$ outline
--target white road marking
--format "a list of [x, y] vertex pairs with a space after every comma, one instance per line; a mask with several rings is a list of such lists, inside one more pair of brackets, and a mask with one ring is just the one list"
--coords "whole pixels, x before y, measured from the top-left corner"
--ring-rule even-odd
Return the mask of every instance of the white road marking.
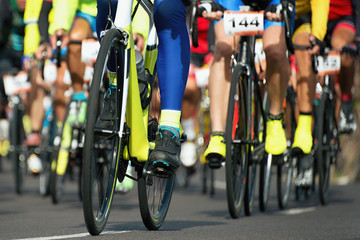
[[[18, 240], [50, 240], [65, 239], [78, 238], [87, 237], [91, 235], [88, 233], [78, 233], [80, 234], [62, 235], [55, 236], [41, 237], [31, 238], [27, 238], [15, 239]], [[103, 232], [99, 235], [105, 235], [118, 234], [130, 232], [131, 231], [105, 231], [107, 232]]]
[[278, 212], [278, 214], [283, 215], [296, 215], [305, 213], [312, 212], [316, 210], [316, 207], [310, 207], [308, 208], [295, 208], [282, 211]]

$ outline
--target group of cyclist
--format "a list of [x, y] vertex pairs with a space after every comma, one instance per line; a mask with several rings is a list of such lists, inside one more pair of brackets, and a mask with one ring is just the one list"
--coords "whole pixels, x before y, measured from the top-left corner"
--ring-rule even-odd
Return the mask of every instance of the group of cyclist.
[[[355, 25], [356, 10], [360, 7], [358, 2], [355, 9], [355, 1], [320, 0], [315, 1], [295, 0], [295, 4], [293, 38], [293, 45], [313, 47], [309, 50], [295, 49], [295, 56], [297, 67], [297, 101], [300, 113], [298, 119], [296, 131], [291, 153], [297, 156], [300, 162], [300, 167], [295, 183], [298, 186], [306, 187], [311, 185], [313, 179], [311, 151], [313, 144], [312, 128], [313, 106], [315, 95], [316, 75], [313, 70], [312, 61], [312, 54], [319, 54], [325, 43], [330, 38], [330, 48], [341, 50], [345, 45], [353, 43], [356, 33], [355, 26], [357, 27], [357, 36], [359, 36], [359, 24]], [[267, 12], [264, 24], [264, 32], [262, 36], [263, 46], [266, 56], [266, 76], [267, 86], [270, 102], [270, 107], [266, 127], [265, 151], [273, 155], [281, 155], [287, 147], [287, 141], [283, 126], [283, 102], [288, 85], [290, 73], [289, 62], [286, 51], [287, 47], [285, 40], [284, 25], [279, 14]], [[234, 48], [234, 40], [232, 36], [225, 36], [223, 21], [219, 21], [215, 26], [215, 47], [214, 60], [210, 69], [209, 86], [211, 126], [212, 132], [209, 144], [205, 152], [205, 156], [209, 163], [210, 167], [219, 168], [225, 159], [226, 151], [224, 139], [227, 105], [231, 74], [228, 68], [230, 64], [230, 57]], [[341, 89], [340, 131], [347, 132], [352, 132], [357, 129], [352, 110], [352, 91], [354, 80], [354, 57], [349, 54], [341, 54], [341, 70], [338, 77]], [[257, 3], [260, 9], [266, 9], [271, 5], [279, 5], [280, 1], [219, 1], [228, 10], [238, 10], [239, 5]], [[204, 18], [213, 13], [205, 13]]]
[[[29, 146], [42, 144], [40, 132], [45, 112], [42, 106], [44, 91], [42, 75], [37, 64], [46, 58], [51, 58], [58, 45], [67, 53], [57, 69], [54, 101], [58, 124], [63, 124], [67, 99], [64, 93], [70, 87], [66, 82], [66, 71], [70, 72], [72, 100], [86, 102], [87, 94], [83, 87], [84, 81], [85, 64], [81, 60], [81, 45], [70, 43], [92, 38], [101, 39], [100, 33], [107, 27], [108, 1], [102, 0], [2, 0], [0, 4], [6, 6], [0, 8], [1, 13], [0, 30], [1, 36], [0, 69], [1, 75], [12, 66], [32, 72], [32, 88], [29, 100], [28, 112], [31, 119], [31, 132], [24, 144]], [[191, 0], [154, 0], [154, 20], [158, 35], [159, 43], [157, 66], [157, 74], [161, 98], [161, 113], [155, 148], [151, 153], [149, 159], [151, 168], [175, 172], [180, 165], [181, 138], [180, 127], [181, 117], [190, 142], [194, 139], [192, 116], [200, 97], [198, 90], [189, 79], [189, 71], [190, 61], [196, 59], [191, 51], [186, 18], [186, 7], [191, 4]], [[299, 186], [310, 186], [312, 179], [312, 169], [309, 162], [313, 143], [312, 131], [313, 105], [315, 94], [316, 75], [313, 71], [312, 54], [319, 54], [326, 42], [334, 49], [340, 50], [346, 45], [360, 39], [360, 5], [358, 1], [346, 0], [293, 0], [294, 10], [292, 18], [293, 34], [292, 40], [294, 45], [309, 46], [310, 50], [294, 49], [297, 68], [297, 92], [299, 115], [292, 150], [300, 159], [300, 169], [295, 183]], [[201, 5], [207, 10], [202, 13], [202, 17], [210, 21], [214, 21], [215, 48], [211, 64], [208, 87], [210, 100], [211, 136], [205, 155], [210, 167], [220, 168], [227, 154], [224, 139], [225, 126], [231, 75], [229, 69], [231, 56], [239, 37], [226, 36], [224, 30], [223, 12], [212, 9], [214, 2], [210, 0], [202, 0]], [[290, 67], [285, 36], [283, 17], [280, 13], [266, 11], [262, 38], [266, 59], [266, 79], [270, 102], [270, 107], [266, 127], [265, 151], [274, 155], [281, 155], [288, 146], [283, 125], [283, 103], [290, 76]], [[341, 90], [340, 130], [344, 132], [352, 132], [356, 130], [356, 125], [352, 110], [352, 91], [354, 83], [354, 71], [355, 57], [345, 53], [341, 57], [341, 68], [338, 80]], [[267, 10], [272, 6], [281, 4], [281, 0], [216, 0], [215, 2], [230, 10], [238, 10], [239, 6], [257, 3], [259, 10]], [[114, 113], [114, 100], [110, 91], [116, 87], [116, 74], [110, 75], [110, 81], [108, 90], [104, 97], [106, 107], [99, 119], [101, 125], [105, 127], [112, 124], [110, 114]], [[143, 52], [148, 30], [143, 18], [134, 19], [135, 38], [138, 52]], [[28, 164], [31, 171], [35, 173], [41, 171], [41, 160], [34, 158]], [[1, 118], [5, 118], [6, 95], [1, 90]], [[196, 150], [191, 147], [182, 152], [184, 162], [188, 161], [187, 152]], [[65, 151], [59, 157], [67, 158], [69, 153]], [[115, 73], [114, 66], [109, 66], [109, 72]], [[118, 1], [112, 0], [114, 10]], [[195, 164], [191, 159], [186, 165]]]

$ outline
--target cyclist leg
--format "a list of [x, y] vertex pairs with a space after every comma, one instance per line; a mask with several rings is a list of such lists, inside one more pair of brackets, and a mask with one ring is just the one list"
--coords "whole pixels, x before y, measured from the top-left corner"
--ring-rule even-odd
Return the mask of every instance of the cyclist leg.
[[186, 25], [186, 19], [185, 6], [181, 0], [155, 0], [154, 17], [155, 25], [157, 29], [159, 40], [157, 67], [161, 99], [161, 111], [160, 124], [155, 143], [155, 148], [149, 158], [150, 165], [157, 171], [174, 172], [179, 166], [180, 142], [180, 135], [179, 131], [182, 100], [187, 80], [190, 60], [190, 50], [189, 37]]
[[68, 78], [68, 71], [67, 62], [63, 61], [57, 71], [57, 78], [55, 84], [54, 103], [56, 118], [57, 123], [62, 124], [63, 121], [65, 117], [66, 111], [66, 105], [67, 99], [65, 95], [66, 90], [69, 88], [70, 79], [66, 79]]
[[[79, 93], [83, 91], [83, 79], [85, 68], [85, 64], [81, 60], [81, 44], [70, 44], [68, 48], [68, 67], [71, 75], [72, 85], [73, 89], [75, 93]], [[80, 17], [76, 17], [74, 20], [69, 36], [70, 36], [70, 41], [80, 41], [84, 39], [90, 38], [94, 35], [90, 24], [86, 19]]]
[[204, 155], [208, 162], [210, 167], [219, 168], [225, 159], [226, 150], [226, 146], [224, 142], [224, 135], [226, 122], [228, 101], [228, 96], [230, 89], [231, 73], [230, 66], [231, 56], [236, 47], [235, 44], [239, 39], [238, 37], [228, 36], [225, 35], [224, 26], [224, 21], [219, 21], [214, 25], [215, 41], [215, 47], [214, 58], [210, 68], [209, 82], [210, 112], [211, 127], [212, 131], [208, 147], [205, 151]]
[[[312, 57], [310, 51], [304, 50], [295, 50], [296, 61], [298, 65], [297, 80], [297, 88], [298, 104], [300, 113], [297, 127], [295, 133], [294, 142], [292, 146], [292, 154], [298, 157], [298, 161], [300, 161], [300, 168], [295, 183], [298, 186], [310, 186], [312, 181], [312, 175], [313, 173], [311, 151], [313, 143], [312, 130], [312, 119], [313, 103], [315, 96], [315, 91], [316, 77], [313, 71], [312, 62]], [[309, 25], [305, 25], [294, 37], [294, 44], [304, 46], [310, 46], [309, 38], [311, 30]]]
[[195, 73], [197, 67], [193, 63], [190, 68], [192, 72], [189, 75], [185, 90], [182, 104], [181, 121], [182, 127], [187, 137], [187, 141], [182, 144], [181, 148], [180, 159], [182, 164], [186, 167], [192, 167], [196, 162], [197, 157], [196, 156], [196, 146], [194, 141], [196, 137], [195, 130], [195, 116], [200, 102], [201, 96], [201, 92], [196, 82]]
[[[350, 133], [356, 130], [356, 123], [353, 115], [352, 102], [352, 90], [354, 82], [355, 68], [355, 57], [343, 52], [341, 56], [341, 65], [340, 72], [338, 76], [341, 90], [341, 104], [340, 117], [339, 128], [340, 132]], [[333, 49], [340, 50], [345, 46], [353, 42], [355, 38], [355, 28], [352, 22], [348, 21], [340, 21], [335, 27], [332, 32], [331, 37], [331, 46]]]
[[267, 121], [265, 147], [266, 152], [276, 155], [282, 154], [287, 147], [285, 133], [283, 127], [283, 103], [290, 76], [290, 68], [288, 59], [286, 55], [287, 46], [285, 40], [285, 31], [281, 23], [266, 21], [265, 26], [269, 25], [265, 30], [263, 36], [263, 44], [266, 55], [266, 63], [267, 61], [266, 72], [267, 85], [270, 103], [269, 116]]

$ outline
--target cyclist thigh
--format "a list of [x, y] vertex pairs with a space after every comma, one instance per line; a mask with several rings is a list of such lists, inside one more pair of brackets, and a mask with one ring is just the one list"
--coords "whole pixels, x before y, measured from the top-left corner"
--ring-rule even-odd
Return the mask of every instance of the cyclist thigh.
[[285, 40], [285, 31], [283, 27], [279, 26], [273, 26], [268, 28], [264, 31], [263, 38], [263, 47], [267, 58], [276, 61], [286, 58], [286, 50], [287, 48]]
[[215, 38], [215, 46], [214, 61], [218, 61], [220, 59], [224, 57], [229, 59], [231, 55], [233, 50], [236, 46], [235, 45], [239, 40], [239, 36], [229, 36], [225, 35], [224, 28], [224, 23], [225, 22], [221, 21], [214, 26]]
[[70, 40], [81, 40], [92, 37], [92, 29], [88, 21], [82, 18], [75, 18], [75, 19], [70, 32]]
[[355, 29], [353, 25], [352, 26], [344, 22], [339, 22], [334, 29], [331, 36], [331, 44], [332, 48], [339, 50], [341, 50], [345, 45], [354, 41], [355, 35]]

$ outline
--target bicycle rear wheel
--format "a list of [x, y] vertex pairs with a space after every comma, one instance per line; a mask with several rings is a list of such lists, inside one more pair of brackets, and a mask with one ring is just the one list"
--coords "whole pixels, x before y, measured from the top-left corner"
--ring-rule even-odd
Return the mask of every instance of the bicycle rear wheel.
[[[82, 185], [83, 197], [83, 209], [86, 226], [91, 235], [99, 235], [105, 227], [110, 213], [117, 177], [118, 165], [122, 158], [123, 146], [121, 143], [123, 135], [119, 135], [119, 127], [124, 125], [125, 119], [119, 119], [120, 113], [126, 106], [119, 102], [124, 93], [121, 86], [122, 82], [118, 81], [117, 91], [112, 91], [112, 94], [116, 94], [115, 111], [112, 128], [108, 127], [105, 129], [96, 125], [99, 115], [104, 107], [103, 98], [105, 91], [104, 85], [108, 84], [109, 78], [107, 68], [109, 62], [111, 58], [109, 54], [115, 52], [116, 58], [116, 66], [123, 67], [122, 63], [123, 52], [119, 42], [122, 36], [117, 29], [110, 29], [103, 38], [95, 66], [88, 102], [87, 114], [85, 126], [85, 139], [83, 151], [83, 167], [82, 171], [83, 177]], [[125, 79], [118, 73], [124, 73], [123, 69], [118, 70], [117, 79]]]
[[238, 218], [241, 212], [241, 208], [243, 203], [245, 191], [248, 162], [248, 145], [244, 144], [242, 141], [246, 140], [248, 131], [247, 126], [247, 113], [246, 108], [247, 104], [245, 79], [242, 78], [241, 73], [241, 66], [236, 66], [234, 70], [231, 82], [226, 125], [226, 133], [225, 137], [226, 145], [226, 185], [227, 199], [229, 211], [232, 218]]
[[334, 130], [335, 123], [334, 118], [334, 112], [332, 104], [330, 100], [329, 93], [323, 91], [319, 104], [318, 118], [317, 125], [317, 151], [316, 155], [317, 167], [317, 171], [319, 174], [319, 194], [322, 205], [325, 205], [328, 201], [328, 195], [330, 174], [331, 154], [331, 146], [332, 134]]

